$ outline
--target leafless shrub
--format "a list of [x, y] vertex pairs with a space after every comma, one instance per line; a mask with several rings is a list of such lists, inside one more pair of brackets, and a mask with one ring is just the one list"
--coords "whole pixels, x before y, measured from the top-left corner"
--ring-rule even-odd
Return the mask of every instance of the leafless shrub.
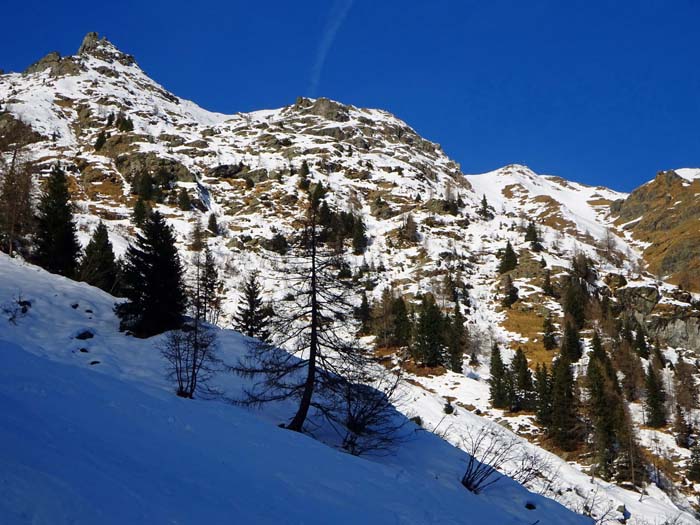
[[169, 378], [175, 382], [177, 387], [176, 392], [179, 397], [193, 398], [198, 389], [205, 393], [212, 393], [207, 384], [215, 372], [218, 361], [216, 354], [217, 343], [215, 332], [209, 327], [196, 323], [192, 325], [186, 325], [180, 330], [171, 331], [167, 336], [160, 349], [163, 356], [169, 364], [167, 373]]
[[546, 478], [545, 472], [550, 472], [551, 466], [545, 455], [528, 449], [514, 436], [509, 436], [494, 428], [484, 426], [476, 430], [470, 431], [462, 439], [462, 447], [469, 455], [466, 470], [461, 481], [464, 486], [473, 493], [478, 494], [488, 487], [496, 483], [505, 475], [526, 486], [530, 484], [537, 478]]

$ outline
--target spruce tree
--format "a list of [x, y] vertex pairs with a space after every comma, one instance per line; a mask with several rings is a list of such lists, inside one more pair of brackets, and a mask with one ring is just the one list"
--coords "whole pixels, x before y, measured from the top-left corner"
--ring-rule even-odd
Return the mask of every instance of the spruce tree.
[[522, 410], [532, 410], [534, 407], [535, 392], [532, 375], [528, 365], [527, 359], [522, 349], [518, 347], [510, 366], [513, 384], [513, 396], [512, 405], [515, 412]]
[[647, 344], [645, 336], [641, 327], [638, 327], [636, 332], [634, 345], [635, 349], [639, 356], [643, 358], [648, 359], [650, 354], [649, 352], [649, 348]]
[[646, 422], [649, 427], [658, 428], [665, 426], [667, 422], [666, 408], [665, 405], [666, 396], [661, 377], [659, 373], [651, 363], [647, 367], [646, 381], [645, 379], [646, 397], [645, 402]]
[[130, 300], [117, 306], [117, 312], [121, 318], [121, 328], [131, 330], [137, 335], [146, 337], [180, 327], [186, 306], [185, 286], [183, 279], [183, 271], [175, 241], [175, 235], [160, 213], [154, 211], [144, 223], [142, 232], [137, 235], [136, 239], [127, 249], [124, 264], [122, 283], [124, 296]]
[[369, 304], [366, 293], [363, 291], [361, 298], [361, 302], [360, 306], [356, 308], [355, 315], [356, 319], [361, 323], [360, 332], [361, 334], [365, 334], [368, 331], [371, 318], [371, 313]]
[[95, 142], [94, 147], [95, 151], [100, 151], [105, 144], [106, 142], [106, 138], [107, 138], [104, 130], [101, 130]]
[[449, 367], [453, 372], [462, 373], [464, 354], [467, 347], [467, 337], [466, 330], [464, 326], [464, 318], [457, 305], [453, 318], [450, 321], [449, 325], [447, 349], [448, 353], [448, 363]]
[[60, 167], [54, 166], [39, 204], [39, 212], [35, 239], [36, 247], [35, 257], [37, 263], [51, 273], [56, 273], [64, 276], [73, 277], [76, 272], [80, 245], [76, 235], [76, 231], [66, 175]]
[[220, 230], [218, 224], [216, 216], [214, 213], [210, 213], [208, 220], [207, 230], [214, 236], [218, 236], [220, 234]]
[[584, 284], [578, 277], [570, 276], [564, 295], [562, 304], [565, 318], [574, 325], [577, 330], [583, 329], [585, 321], [585, 306], [588, 300]]
[[579, 333], [575, 326], [571, 323], [567, 321], [562, 339], [560, 351], [561, 355], [565, 357], [570, 364], [577, 361], [582, 357], [583, 349], [580, 339]]
[[234, 319], [234, 326], [242, 333], [249, 337], [256, 338], [264, 342], [268, 341], [269, 337], [268, 327], [270, 320], [270, 309], [264, 303], [261, 295], [262, 289], [258, 277], [256, 273], [251, 273], [244, 282], [240, 290], [240, 298], [238, 309]]
[[543, 321], [543, 345], [546, 350], [554, 350], [557, 346], [557, 341], [555, 328], [551, 318], [548, 314]]
[[98, 287], [107, 292], [112, 292], [117, 288], [118, 278], [118, 268], [113, 250], [112, 244], [109, 240], [107, 228], [101, 220], [93, 232], [92, 237], [85, 249], [84, 255], [79, 266], [79, 279], [94, 286]]
[[551, 397], [552, 401], [551, 418], [549, 433], [556, 445], [563, 450], [570, 451], [576, 448], [580, 439], [578, 415], [577, 411], [578, 403], [574, 388], [574, 378], [569, 362], [563, 354], [552, 366], [552, 390]]
[[689, 448], [690, 444], [690, 440], [692, 432], [692, 428], [687, 419], [680, 405], [677, 403], [675, 411], [673, 428], [676, 444], [680, 447], [685, 448]]
[[510, 241], [508, 241], [506, 246], [501, 257], [501, 261], [499, 267], [499, 273], [503, 274], [512, 270], [516, 268], [518, 263], [517, 256], [511, 245]]
[[506, 275], [504, 279], [503, 290], [503, 294], [502, 305], [507, 308], [509, 308], [519, 299], [518, 293], [518, 289], [513, 283], [512, 279], [510, 275]]
[[413, 356], [416, 361], [428, 367], [435, 367], [440, 364], [444, 346], [443, 333], [443, 319], [442, 314], [432, 295], [427, 295], [423, 297], [416, 326], [416, 332], [413, 344]]
[[178, 207], [183, 211], [188, 211], [192, 208], [192, 203], [188, 193], [185, 188], [181, 188], [178, 194]]
[[511, 379], [508, 370], [503, 362], [500, 349], [496, 343], [493, 344], [490, 363], [490, 377], [489, 381], [490, 385], [490, 398], [491, 404], [494, 408], [509, 409], [510, 407]]
[[393, 317], [393, 329], [392, 336], [395, 345], [399, 347], [406, 347], [411, 343], [412, 323], [409, 317], [405, 300], [400, 295], [394, 299], [392, 307]]
[[690, 463], [688, 469], [687, 475], [687, 479], [695, 483], [700, 483], [700, 441], [696, 441], [691, 450], [691, 456]]
[[357, 217], [354, 222], [353, 235], [352, 241], [353, 245], [353, 252], [355, 255], [359, 255], [363, 254], [367, 246], [368, 241], [366, 235], [366, 230], [364, 222], [361, 217]]
[[551, 377], [545, 365], [539, 363], [536, 368], [535, 377], [535, 402], [536, 418], [538, 423], [546, 428], [550, 428], [552, 421], [552, 388]]
[[553, 285], [551, 281], [551, 270], [547, 269], [544, 276], [542, 287], [544, 294], [550, 297], [556, 297], [556, 293]]
[[148, 216], [150, 212], [148, 206], [144, 200], [139, 197], [134, 206], [132, 214], [132, 221], [137, 227], [142, 227]]
[[482, 197], [481, 204], [478, 213], [480, 217], [484, 220], [491, 220], [494, 216], [489, 205], [485, 195], [485, 193]]
[[531, 249], [536, 252], [539, 252], [543, 250], [543, 247], [540, 241], [538, 231], [533, 221], [529, 222], [526, 230], [525, 241], [531, 243]]

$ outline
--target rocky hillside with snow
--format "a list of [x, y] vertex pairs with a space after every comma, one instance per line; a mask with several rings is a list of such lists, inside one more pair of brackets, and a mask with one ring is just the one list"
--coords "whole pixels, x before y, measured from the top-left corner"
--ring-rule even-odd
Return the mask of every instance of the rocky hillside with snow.
[[[589, 283], [597, 298], [606, 298], [616, 316], [632, 319], [673, 365], [681, 356], [690, 361], [700, 358], [700, 314], [694, 268], [697, 262], [698, 170], [667, 171], [629, 195], [601, 187], [590, 187], [513, 164], [486, 174], [467, 174], [434, 143], [419, 136], [409, 125], [385, 111], [353, 107], [326, 99], [300, 99], [285, 108], [227, 115], [209, 112], [171, 93], [148, 77], [135, 60], [105, 39], [89, 33], [75, 56], [61, 57], [54, 52], [22, 72], [0, 75], [0, 147], [7, 152], [11, 144], [23, 143], [22, 152], [40, 182], [57, 162], [69, 173], [82, 241], [86, 241], [97, 222], [103, 219], [119, 254], [138, 230], [130, 218], [139, 199], [163, 213], [176, 230], [183, 259], [191, 259], [191, 235], [196, 223], [215, 217], [221, 232], [206, 239], [225, 277], [225, 313], [222, 324], [226, 326], [239, 301], [239, 284], [253, 269], [261, 272], [267, 299], [281, 302], [288, 292], [276, 281], [270, 254], [299, 235], [299, 222], [311, 195], [321, 187], [330, 210], [360, 217], [366, 229], [367, 247], [354, 253], [347, 238], [347, 263], [371, 301], [378, 301], [386, 287], [410, 300], [431, 292], [446, 312], [456, 306], [448, 281], [457, 285], [470, 336], [470, 352], [478, 359], [465, 358], [462, 373], [414, 368], [408, 370], [409, 402], [403, 409], [459, 447], [467, 430], [497, 421], [524, 444], [547, 455], [552, 467], [529, 487], [581, 513], [639, 524], [678, 520], [693, 524], [699, 491], [683, 477], [690, 451], [675, 446], [670, 428], [644, 429], [640, 402], [630, 402], [643, 446], [651, 456], [668, 459], [673, 483], [663, 491], [649, 483], [644, 494], [589, 476], [590, 456], [562, 454], [547, 443], [532, 414], [511, 414], [489, 407], [488, 361], [493, 343], [500, 344], [508, 361], [517, 347], [523, 348], [531, 365], [550, 364], [557, 353], [542, 349], [542, 322], [549, 315], [560, 332], [565, 324], [559, 299], [545, 292], [545, 280], [561, 283], [577, 254], [585, 254], [596, 266]], [[508, 274], [519, 291], [519, 300], [509, 308], [503, 307], [504, 280], [498, 270], [500, 255], [509, 242], [517, 253], [519, 265]], [[530, 221], [537, 225], [539, 248], [524, 239]], [[446, 401], [458, 407], [449, 417], [442, 410]], [[592, 329], [581, 332], [588, 350]], [[406, 223], [416, 224], [415, 234], [406, 235]], [[584, 356], [576, 372], [583, 374], [587, 360]], [[188, 205], [179, 203], [184, 191]]]

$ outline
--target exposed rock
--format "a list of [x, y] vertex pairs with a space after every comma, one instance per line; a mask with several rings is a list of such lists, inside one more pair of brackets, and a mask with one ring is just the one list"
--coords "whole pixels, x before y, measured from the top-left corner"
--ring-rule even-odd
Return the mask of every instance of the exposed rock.
[[626, 309], [631, 310], [640, 315], [645, 317], [651, 314], [661, 297], [659, 291], [656, 287], [648, 286], [641, 286], [637, 287], [627, 287], [621, 288], [615, 291], [615, 296]]
[[696, 312], [686, 312], [681, 316], [652, 316], [645, 324], [648, 333], [654, 339], [658, 339], [661, 344], [665, 344], [674, 347], [681, 347], [696, 352], [700, 352], [700, 313]]
[[612, 273], [605, 276], [604, 281], [605, 283], [613, 292], [620, 288], [624, 288], [627, 284], [627, 280], [623, 275], [619, 274]]
[[129, 153], [121, 155], [117, 158], [115, 163], [118, 170], [127, 180], [131, 181], [135, 175], [143, 173], [148, 173], [152, 174], [165, 173], [169, 174], [174, 179], [181, 182], [193, 182], [195, 179], [191, 172], [181, 163], [171, 159], [161, 158], [154, 152], [139, 152], [137, 153]]
[[27, 144], [37, 142], [45, 138], [35, 131], [28, 125], [8, 112], [0, 113], [0, 151], [6, 150], [11, 144]]
[[41, 59], [28, 67], [23, 73], [23, 74], [27, 75], [48, 70], [53, 77], [68, 75], [77, 75], [82, 69], [78, 63], [71, 57], [66, 57], [62, 58], [58, 52], [51, 52]]

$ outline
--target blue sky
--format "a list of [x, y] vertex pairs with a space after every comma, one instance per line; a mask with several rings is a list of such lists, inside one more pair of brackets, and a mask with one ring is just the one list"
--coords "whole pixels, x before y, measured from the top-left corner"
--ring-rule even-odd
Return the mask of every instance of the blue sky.
[[50, 5], [32, 0], [3, 5], [3, 30], [0, 34], [0, 69], [19, 71], [51, 50], [72, 54], [88, 30], [105, 35], [124, 51], [134, 54], [143, 69], [168, 89], [213, 111], [232, 112], [277, 107], [292, 103], [298, 95], [324, 96], [355, 105], [382, 108], [396, 114], [428, 139], [438, 142], [466, 173], [479, 173], [511, 163], [524, 163], [539, 172], [627, 191], [651, 178], [661, 169], [700, 166], [700, 4], [697, 0], [657, 1], [435, 1], [427, 2], [363, 0], [222, 2], [55, 2]]

